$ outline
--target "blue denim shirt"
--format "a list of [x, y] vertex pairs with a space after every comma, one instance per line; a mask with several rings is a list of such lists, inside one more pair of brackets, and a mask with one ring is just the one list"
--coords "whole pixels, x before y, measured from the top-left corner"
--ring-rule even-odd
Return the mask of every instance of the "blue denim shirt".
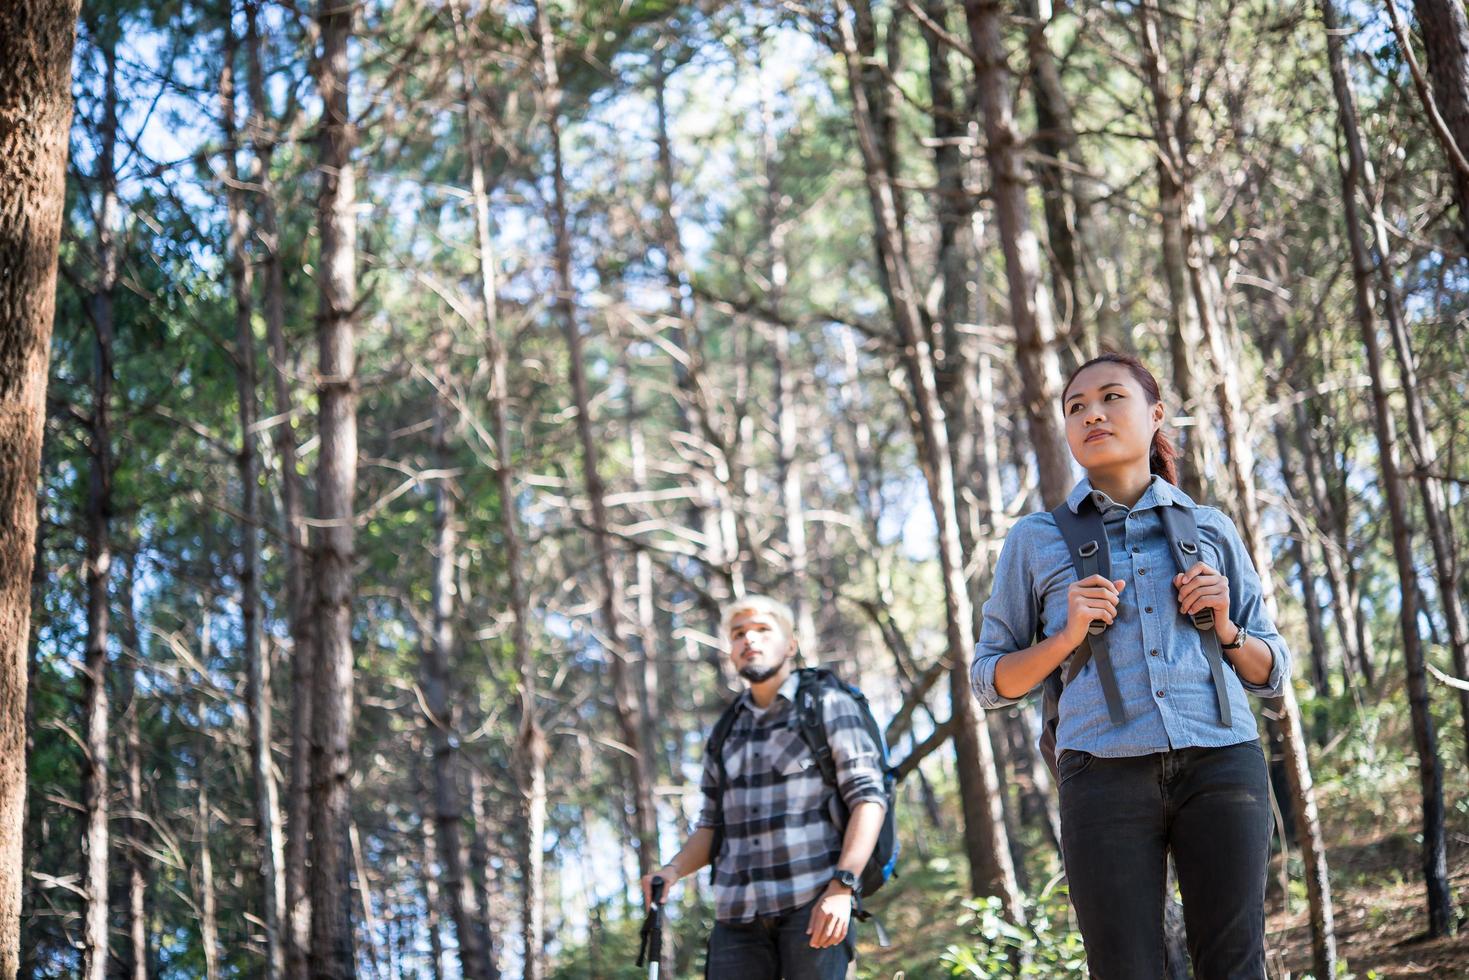
[[[1066, 501], [1073, 513], [1089, 493], [1101, 511], [1110, 549], [1112, 579], [1126, 580], [1115, 621], [1108, 631], [1108, 648], [1128, 718], [1121, 726], [1111, 724], [1094, 663], [1090, 662], [1064, 690], [1059, 707], [1056, 748], [1085, 751], [1101, 757], [1126, 757], [1188, 747], [1221, 747], [1257, 738], [1256, 724], [1244, 694], [1247, 690], [1265, 697], [1281, 695], [1290, 673], [1290, 654], [1263, 604], [1259, 577], [1233, 522], [1217, 508], [1198, 505], [1178, 488], [1157, 476], [1131, 510], [1081, 480]], [[1039, 627], [1046, 637], [1061, 632], [1067, 620], [1067, 591], [1076, 578], [1073, 563], [1052, 514], [1042, 511], [1019, 520], [1006, 539], [995, 570], [992, 594], [983, 609], [983, 622], [971, 676], [976, 699], [986, 708], [1004, 707], [1021, 699], [1001, 697], [995, 689], [995, 668], [999, 657], [1034, 645]], [[1166, 506], [1192, 507], [1199, 530], [1201, 559], [1229, 578], [1231, 620], [1266, 642], [1274, 656], [1266, 685], [1246, 684], [1232, 668], [1225, 671], [1234, 726], [1222, 726], [1212, 679], [1198, 630], [1180, 613], [1172, 578], [1179, 572], [1157, 509]]]

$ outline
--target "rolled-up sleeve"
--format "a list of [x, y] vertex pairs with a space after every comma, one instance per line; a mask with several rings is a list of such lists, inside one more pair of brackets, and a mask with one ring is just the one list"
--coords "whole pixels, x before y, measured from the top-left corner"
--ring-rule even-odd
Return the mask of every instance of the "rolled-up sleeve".
[[1018, 703], [1022, 698], [1005, 698], [995, 689], [995, 670], [1000, 657], [1034, 645], [1039, 616], [1033, 596], [1032, 579], [1028, 560], [1038, 517], [1033, 515], [1022, 519], [1011, 530], [1004, 543], [995, 568], [991, 593], [983, 608], [980, 635], [971, 669], [971, 685], [977, 700], [987, 710]]
[[1262, 697], [1277, 697], [1282, 695], [1291, 673], [1292, 659], [1289, 649], [1274, 623], [1264, 602], [1261, 579], [1250, 557], [1248, 550], [1232, 520], [1221, 512], [1214, 510], [1215, 522], [1221, 538], [1221, 571], [1229, 581], [1230, 601], [1230, 618], [1234, 623], [1247, 629], [1249, 634], [1264, 641], [1272, 653], [1272, 667], [1266, 683], [1262, 685], [1252, 684], [1239, 677], [1245, 690]]
[[849, 810], [861, 802], [874, 802], [886, 808], [887, 802], [883, 781], [883, 757], [880, 748], [868, 730], [860, 708], [852, 697], [839, 691], [829, 689], [823, 699], [822, 709], [829, 743], [836, 768], [838, 791]]

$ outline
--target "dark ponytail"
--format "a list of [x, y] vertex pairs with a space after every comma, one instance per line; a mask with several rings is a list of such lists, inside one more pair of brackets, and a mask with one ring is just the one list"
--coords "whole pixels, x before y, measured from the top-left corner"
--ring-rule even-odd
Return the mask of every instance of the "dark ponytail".
[[[1078, 366], [1071, 374], [1063, 388], [1063, 412], [1066, 393], [1078, 374], [1086, 368], [1101, 363], [1113, 363], [1127, 367], [1147, 396], [1150, 404], [1161, 403], [1162, 399], [1160, 386], [1154, 376], [1135, 356], [1112, 350], [1105, 350], [1097, 356]], [[1176, 460], [1179, 452], [1160, 428], [1153, 436], [1149, 457], [1150, 471], [1176, 486], [1178, 482]]]
[[1150, 471], [1176, 486], [1178, 482], [1178, 476], [1176, 462], [1178, 451], [1160, 429], [1154, 433], [1149, 459]]

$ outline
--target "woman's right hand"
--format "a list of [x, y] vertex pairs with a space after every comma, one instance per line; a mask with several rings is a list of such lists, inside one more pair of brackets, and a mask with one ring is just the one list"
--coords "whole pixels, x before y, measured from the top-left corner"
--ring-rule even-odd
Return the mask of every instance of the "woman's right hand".
[[1099, 621], [1109, 625], [1114, 622], [1121, 594], [1127, 583], [1123, 580], [1109, 580], [1097, 573], [1070, 585], [1068, 592], [1068, 613], [1064, 634], [1078, 645], [1084, 640], [1091, 622]]

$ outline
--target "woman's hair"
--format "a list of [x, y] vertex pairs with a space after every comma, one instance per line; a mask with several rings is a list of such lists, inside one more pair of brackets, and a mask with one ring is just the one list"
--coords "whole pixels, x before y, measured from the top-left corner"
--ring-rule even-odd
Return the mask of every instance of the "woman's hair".
[[[1154, 376], [1136, 356], [1112, 350], [1103, 350], [1099, 355], [1078, 366], [1067, 379], [1062, 395], [1063, 411], [1067, 393], [1078, 374], [1086, 368], [1101, 363], [1119, 364], [1127, 368], [1146, 394], [1150, 404], [1160, 403], [1162, 399], [1160, 386]], [[1162, 477], [1171, 484], [1177, 485], [1178, 481], [1176, 462], [1178, 451], [1160, 429], [1154, 433], [1149, 457], [1150, 471]]]

